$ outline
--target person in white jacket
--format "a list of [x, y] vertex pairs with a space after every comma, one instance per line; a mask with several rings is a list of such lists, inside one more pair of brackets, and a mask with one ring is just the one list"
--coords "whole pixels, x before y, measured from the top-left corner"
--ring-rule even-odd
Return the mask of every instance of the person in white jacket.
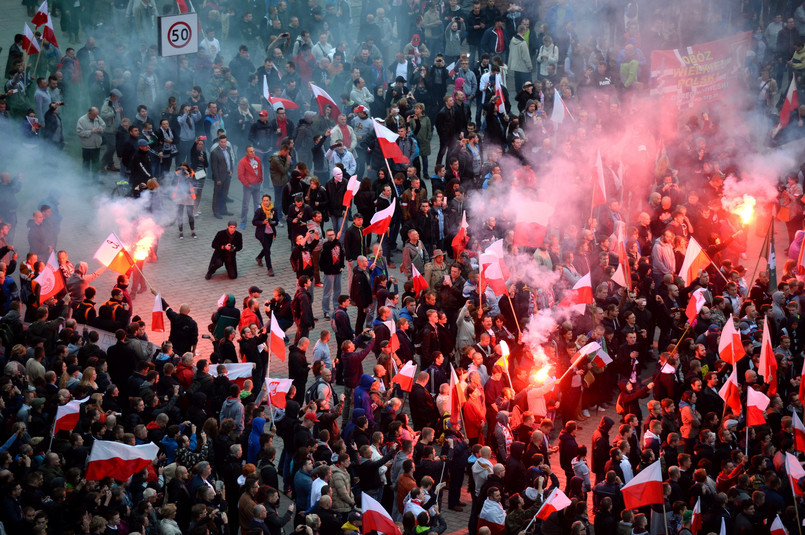
[[80, 140], [82, 151], [82, 168], [85, 174], [90, 177], [93, 181], [99, 181], [98, 177], [101, 147], [103, 142], [103, 134], [106, 124], [100, 117], [98, 108], [94, 107], [90, 107], [87, 113], [78, 119], [76, 127], [76, 132]]
[[540, 65], [539, 70], [540, 79], [548, 76], [548, 66], [551, 65], [557, 66], [559, 58], [559, 50], [550, 36], [547, 35], [543, 37], [543, 44], [540, 48], [537, 54], [537, 61]]
[[531, 82], [531, 74], [533, 70], [533, 65], [528, 46], [528, 42], [524, 37], [527, 30], [526, 26], [522, 24], [517, 28], [517, 33], [512, 39], [509, 46], [509, 56], [508, 60], [509, 68], [514, 72], [515, 78], [515, 86], [518, 91], [528, 82]]

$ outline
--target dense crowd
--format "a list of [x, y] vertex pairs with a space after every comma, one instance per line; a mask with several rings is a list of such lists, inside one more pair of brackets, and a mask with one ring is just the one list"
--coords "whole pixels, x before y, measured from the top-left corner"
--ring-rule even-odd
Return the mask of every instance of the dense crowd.
[[[102, 273], [68, 257], [74, 237], [61, 235], [60, 191], [51, 190], [23, 229], [18, 226], [19, 195], [32, 196], [22, 171], [0, 163], [0, 522], [6, 533], [180, 535], [364, 533], [366, 496], [380, 502], [405, 535], [464, 531], [447, 523], [441, 509], [469, 513], [469, 535], [682, 534], [768, 535], [778, 514], [788, 533], [801, 532], [803, 486], [786, 468], [786, 453], [802, 456], [803, 364], [803, 171], [791, 167], [783, 184], [765, 183], [754, 218], [762, 235], [772, 206], [787, 229], [788, 259], [779, 274], [768, 246], [762, 270], [747, 254], [751, 228], [733, 210], [747, 155], [764, 149], [788, 89], [805, 68], [805, 2], [540, 2], [302, 0], [165, 2], [117, 0], [107, 3], [51, 1], [49, 12], [57, 24], [63, 49], [37, 35], [40, 52], [32, 56], [23, 33], [10, 46], [0, 113], [6, 144], [64, 159], [81, 153], [83, 187], [110, 186], [132, 200], [132, 216], [183, 232], [186, 214], [192, 239], [202, 210], [228, 224], [214, 236], [206, 280], [222, 267], [235, 279], [246, 226], [252, 226], [268, 278], [291, 268], [298, 284], [265, 297], [256, 280], [246, 296], [225, 295], [209, 322], [193, 316], [188, 304], [160, 302], [170, 324], [168, 341], [155, 346], [132, 301], [146, 290], [141, 260], [110, 289], [91, 286]], [[694, 45], [740, 31], [753, 32], [743, 74], [723, 100], [664, 125], [649, 93], [651, 51]], [[160, 447], [154, 462], [125, 481], [84, 477], [95, 440]], [[198, 54], [162, 59], [156, 49], [156, 17], [198, 9], [201, 33]], [[661, 460], [664, 503], [627, 510], [620, 489], [654, 461]], [[290, 386], [280, 403], [264, 388], [274, 322], [284, 331]], [[555, 202], [547, 229], [529, 228], [524, 243], [517, 223], [530, 200]], [[770, 397], [761, 426], [746, 422], [750, 389]], [[801, 138], [805, 106], [795, 109], [774, 145]], [[539, 520], [534, 516], [556, 488], [568, 494], [570, 505]], [[53, 297], [41, 294], [51, 253], [65, 288]], [[58, 408], [82, 399], [73, 429], [53, 428]], [[708, 259], [691, 275], [681, 269], [694, 237]], [[401, 158], [388, 159], [374, 121], [391, 131]], [[720, 387], [736, 375], [742, 408], [724, 402]], [[395, 206], [387, 232], [366, 232], [376, 214]], [[240, 214], [229, 212], [232, 179], [243, 185]], [[290, 263], [271, 257], [275, 240], [290, 240]], [[251, 376], [228, 377], [233, 363], [253, 363]], [[502, 290], [484, 261], [492, 250], [502, 276]], [[719, 338], [725, 327], [738, 331], [726, 354]], [[195, 354], [206, 331], [214, 349], [208, 356]], [[597, 425], [589, 445], [575, 437], [587, 425]], [[593, 291], [589, 299], [577, 300], [580, 281]], [[147, 261], [159, 261], [152, 242]], [[22, 1], [34, 17], [36, 1]]]

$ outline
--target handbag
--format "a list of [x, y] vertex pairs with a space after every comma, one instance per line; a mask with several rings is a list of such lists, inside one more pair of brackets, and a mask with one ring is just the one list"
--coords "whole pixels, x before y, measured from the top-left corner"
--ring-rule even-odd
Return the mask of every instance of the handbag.
[[783, 222], [790, 222], [792, 218], [791, 215], [790, 208], [787, 206], [781, 206], [777, 213], [777, 219]]
[[206, 178], [206, 170], [202, 168], [203, 169], [196, 170], [194, 176], [195, 180], [202, 180]]

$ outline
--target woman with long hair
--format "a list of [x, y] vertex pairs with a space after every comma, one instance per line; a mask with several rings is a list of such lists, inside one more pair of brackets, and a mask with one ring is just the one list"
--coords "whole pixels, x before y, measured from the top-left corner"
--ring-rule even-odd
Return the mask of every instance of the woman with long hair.
[[194, 201], [194, 217], [200, 216], [199, 207], [209, 164], [208, 157], [205, 148], [205, 142], [203, 137], [197, 137], [194, 143], [190, 150], [190, 166], [194, 173], [193, 179], [194, 179], [193, 185], [195, 190], [196, 197]]
[[179, 239], [183, 239], [183, 229], [184, 213], [186, 210], [187, 214], [192, 238], [197, 240], [197, 236], [194, 230], [195, 226], [194, 211], [195, 202], [197, 197], [194, 186], [194, 172], [189, 163], [184, 162], [180, 164], [175, 173], [177, 180], [173, 195], [173, 199], [177, 207], [177, 217], [179, 233]]
[[271, 260], [271, 249], [273, 242], [276, 238], [276, 233], [277, 217], [276, 210], [270, 195], [264, 194], [260, 205], [255, 212], [251, 223], [255, 226], [255, 236], [263, 248], [256, 258], [258, 265], [263, 267], [264, 260], [268, 276], [273, 277], [274, 273]]

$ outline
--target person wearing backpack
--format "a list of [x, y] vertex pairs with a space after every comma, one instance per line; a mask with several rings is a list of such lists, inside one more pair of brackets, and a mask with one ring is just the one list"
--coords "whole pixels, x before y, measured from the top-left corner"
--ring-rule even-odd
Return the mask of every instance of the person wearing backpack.
[[[298, 284], [296, 293], [291, 303], [291, 310], [297, 330], [293, 344], [298, 344], [301, 338], [308, 337], [311, 328], [315, 327], [315, 319], [313, 315], [312, 304], [312, 299], [309, 290], [312, 284], [312, 280], [307, 276], [302, 275], [298, 280]], [[304, 390], [304, 384], [299, 388], [300, 392]]]

